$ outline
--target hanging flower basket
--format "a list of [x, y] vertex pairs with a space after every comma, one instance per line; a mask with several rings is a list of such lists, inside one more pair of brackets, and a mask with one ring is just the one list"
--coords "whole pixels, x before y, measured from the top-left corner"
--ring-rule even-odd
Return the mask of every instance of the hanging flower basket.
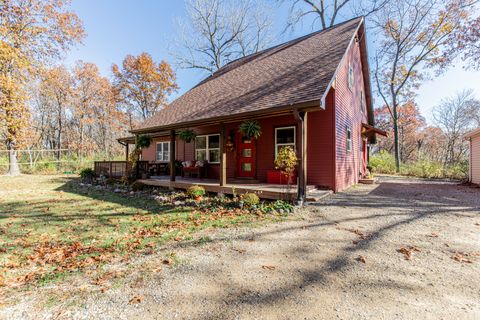
[[179, 134], [180, 139], [188, 143], [189, 143], [195, 139], [196, 135], [194, 131], [190, 129], [188, 129], [181, 131]]
[[261, 136], [262, 132], [260, 124], [255, 120], [246, 120], [240, 124], [238, 131], [245, 137], [249, 139], [253, 138], [257, 139]]

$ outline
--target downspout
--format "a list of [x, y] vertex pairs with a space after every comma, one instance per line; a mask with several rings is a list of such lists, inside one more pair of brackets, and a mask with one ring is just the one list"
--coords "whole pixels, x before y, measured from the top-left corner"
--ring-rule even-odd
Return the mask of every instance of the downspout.
[[308, 111], [303, 111], [299, 112], [297, 108], [294, 112], [294, 116], [298, 123], [300, 127], [300, 138], [301, 142], [300, 147], [300, 160], [298, 173], [297, 194], [297, 200], [299, 205], [303, 205], [306, 197], [307, 190], [307, 119]]

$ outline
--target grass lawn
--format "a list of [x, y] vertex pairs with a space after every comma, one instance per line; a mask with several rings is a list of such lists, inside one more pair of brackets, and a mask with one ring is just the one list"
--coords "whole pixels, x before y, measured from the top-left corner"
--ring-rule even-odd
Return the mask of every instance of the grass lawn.
[[193, 235], [196, 231], [208, 228], [223, 228], [263, 220], [282, 219], [273, 215], [257, 215], [238, 210], [226, 210], [202, 212], [194, 207], [176, 206], [168, 202], [159, 202], [149, 197], [115, 193], [100, 188], [79, 186], [77, 176], [45, 176], [26, 175], [18, 177], [0, 177], [0, 271], [0, 286], [16, 286], [26, 284], [40, 284], [62, 279], [71, 274], [93, 269], [117, 259], [130, 259], [136, 254], [151, 254], [158, 246], [170, 240], [180, 241], [193, 239]]

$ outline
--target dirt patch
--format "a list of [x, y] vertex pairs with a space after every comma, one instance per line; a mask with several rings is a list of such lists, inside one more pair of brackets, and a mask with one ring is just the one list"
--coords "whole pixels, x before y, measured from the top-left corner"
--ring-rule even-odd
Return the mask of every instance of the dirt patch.
[[16, 303], [0, 309], [0, 318], [12, 319], [71, 318], [136, 319], [328, 319], [336, 318], [351, 319], [478, 319], [480, 315], [480, 189], [448, 183], [399, 178], [391, 179], [383, 177], [380, 184], [357, 186], [297, 213], [299, 219], [257, 228], [241, 228], [211, 232], [194, 241], [173, 243], [154, 254], [140, 257], [133, 263], [108, 265], [108, 271], [122, 276], [107, 274], [96, 283], [82, 284], [82, 277], [75, 278], [68, 284], [57, 285], [53, 284], [30, 293], [18, 293]]

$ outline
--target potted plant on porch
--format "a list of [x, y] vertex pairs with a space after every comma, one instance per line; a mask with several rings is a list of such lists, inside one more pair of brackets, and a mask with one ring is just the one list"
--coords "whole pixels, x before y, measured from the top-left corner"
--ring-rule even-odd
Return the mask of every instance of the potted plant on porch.
[[[287, 146], [280, 149], [274, 162], [276, 169], [280, 171], [280, 173], [286, 176], [287, 180], [287, 184], [289, 185], [294, 182], [292, 181], [295, 174], [295, 170], [297, 165], [298, 159], [295, 152], [292, 147]], [[280, 184], [282, 183], [282, 179], [280, 177]]]

